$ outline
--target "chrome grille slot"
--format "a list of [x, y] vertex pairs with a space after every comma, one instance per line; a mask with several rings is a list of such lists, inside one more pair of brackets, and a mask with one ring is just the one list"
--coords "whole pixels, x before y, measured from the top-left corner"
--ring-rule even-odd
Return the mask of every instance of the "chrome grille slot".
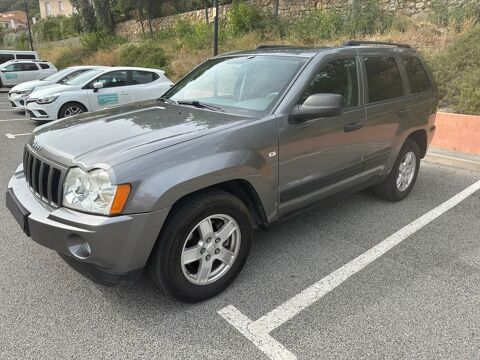
[[61, 186], [62, 180], [62, 176], [65, 172], [65, 170], [58, 167], [54, 164], [46, 161], [37, 156], [33, 151], [29, 149], [27, 144], [25, 148], [23, 160], [25, 178], [32, 192], [43, 201], [57, 207], [61, 205], [61, 201], [62, 191]]

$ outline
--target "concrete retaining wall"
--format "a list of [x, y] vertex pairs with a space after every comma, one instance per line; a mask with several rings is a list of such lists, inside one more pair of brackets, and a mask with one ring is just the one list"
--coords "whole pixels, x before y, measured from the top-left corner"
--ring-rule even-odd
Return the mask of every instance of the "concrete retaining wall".
[[432, 146], [445, 149], [474, 154], [480, 154], [480, 116], [466, 115], [438, 112], [435, 123], [436, 125], [436, 132], [432, 142]]

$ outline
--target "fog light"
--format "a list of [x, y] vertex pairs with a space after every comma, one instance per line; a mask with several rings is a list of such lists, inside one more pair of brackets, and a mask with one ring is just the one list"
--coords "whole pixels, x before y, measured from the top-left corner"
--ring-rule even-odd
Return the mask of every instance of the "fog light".
[[69, 238], [69, 243], [68, 248], [71, 254], [76, 258], [83, 260], [87, 259], [91, 254], [91, 249], [89, 244], [78, 236], [79, 235], [71, 235]]

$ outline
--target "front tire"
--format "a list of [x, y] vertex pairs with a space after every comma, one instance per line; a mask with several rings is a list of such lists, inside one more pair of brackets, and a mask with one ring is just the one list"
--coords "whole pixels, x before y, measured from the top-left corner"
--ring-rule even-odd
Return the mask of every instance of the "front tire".
[[385, 180], [373, 188], [374, 192], [380, 197], [385, 200], [393, 202], [401, 201], [407, 197], [414, 185], [419, 171], [420, 161], [420, 149], [417, 143], [411, 139], [407, 139], [399, 153], [392, 170]]
[[179, 300], [189, 302], [196, 302], [212, 297], [224, 290], [237, 276], [245, 264], [250, 248], [252, 236], [252, 224], [249, 212], [244, 203], [234, 196], [224, 191], [210, 191], [205, 193], [189, 197], [173, 208], [172, 212], [164, 226], [150, 257], [148, 266], [150, 275], [156, 286]]
[[79, 103], [74, 102], [70, 102], [65, 104], [59, 109], [58, 119], [60, 119], [80, 114], [86, 112], [87, 112], [87, 110], [85, 106]]

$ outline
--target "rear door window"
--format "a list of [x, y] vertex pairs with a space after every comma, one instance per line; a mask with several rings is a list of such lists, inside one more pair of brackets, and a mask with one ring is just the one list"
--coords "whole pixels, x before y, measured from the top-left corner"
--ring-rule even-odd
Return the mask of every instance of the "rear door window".
[[35, 71], [39, 70], [37, 65], [34, 63], [23, 63], [22, 66], [22, 70], [25, 71]]
[[5, 54], [0, 53], [0, 64], [2, 64], [8, 61], [16, 59], [14, 58], [16, 57], [12, 54]]
[[398, 98], [404, 95], [403, 85], [400, 71], [396, 59], [393, 57], [380, 57], [372, 56], [364, 58], [367, 76], [369, 100], [370, 103]]
[[152, 82], [158, 79], [159, 75], [152, 72], [134, 70], [133, 72], [132, 70], [132, 85], [147, 84]]
[[18, 59], [34, 59], [36, 58], [35, 55], [31, 54], [17, 54], [16, 57]]
[[406, 71], [410, 87], [411, 94], [415, 94], [427, 91], [431, 89], [431, 85], [430, 80], [427, 74], [423, 65], [418, 58], [412, 56], [408, 57], [403, 57], [402, 61]]

